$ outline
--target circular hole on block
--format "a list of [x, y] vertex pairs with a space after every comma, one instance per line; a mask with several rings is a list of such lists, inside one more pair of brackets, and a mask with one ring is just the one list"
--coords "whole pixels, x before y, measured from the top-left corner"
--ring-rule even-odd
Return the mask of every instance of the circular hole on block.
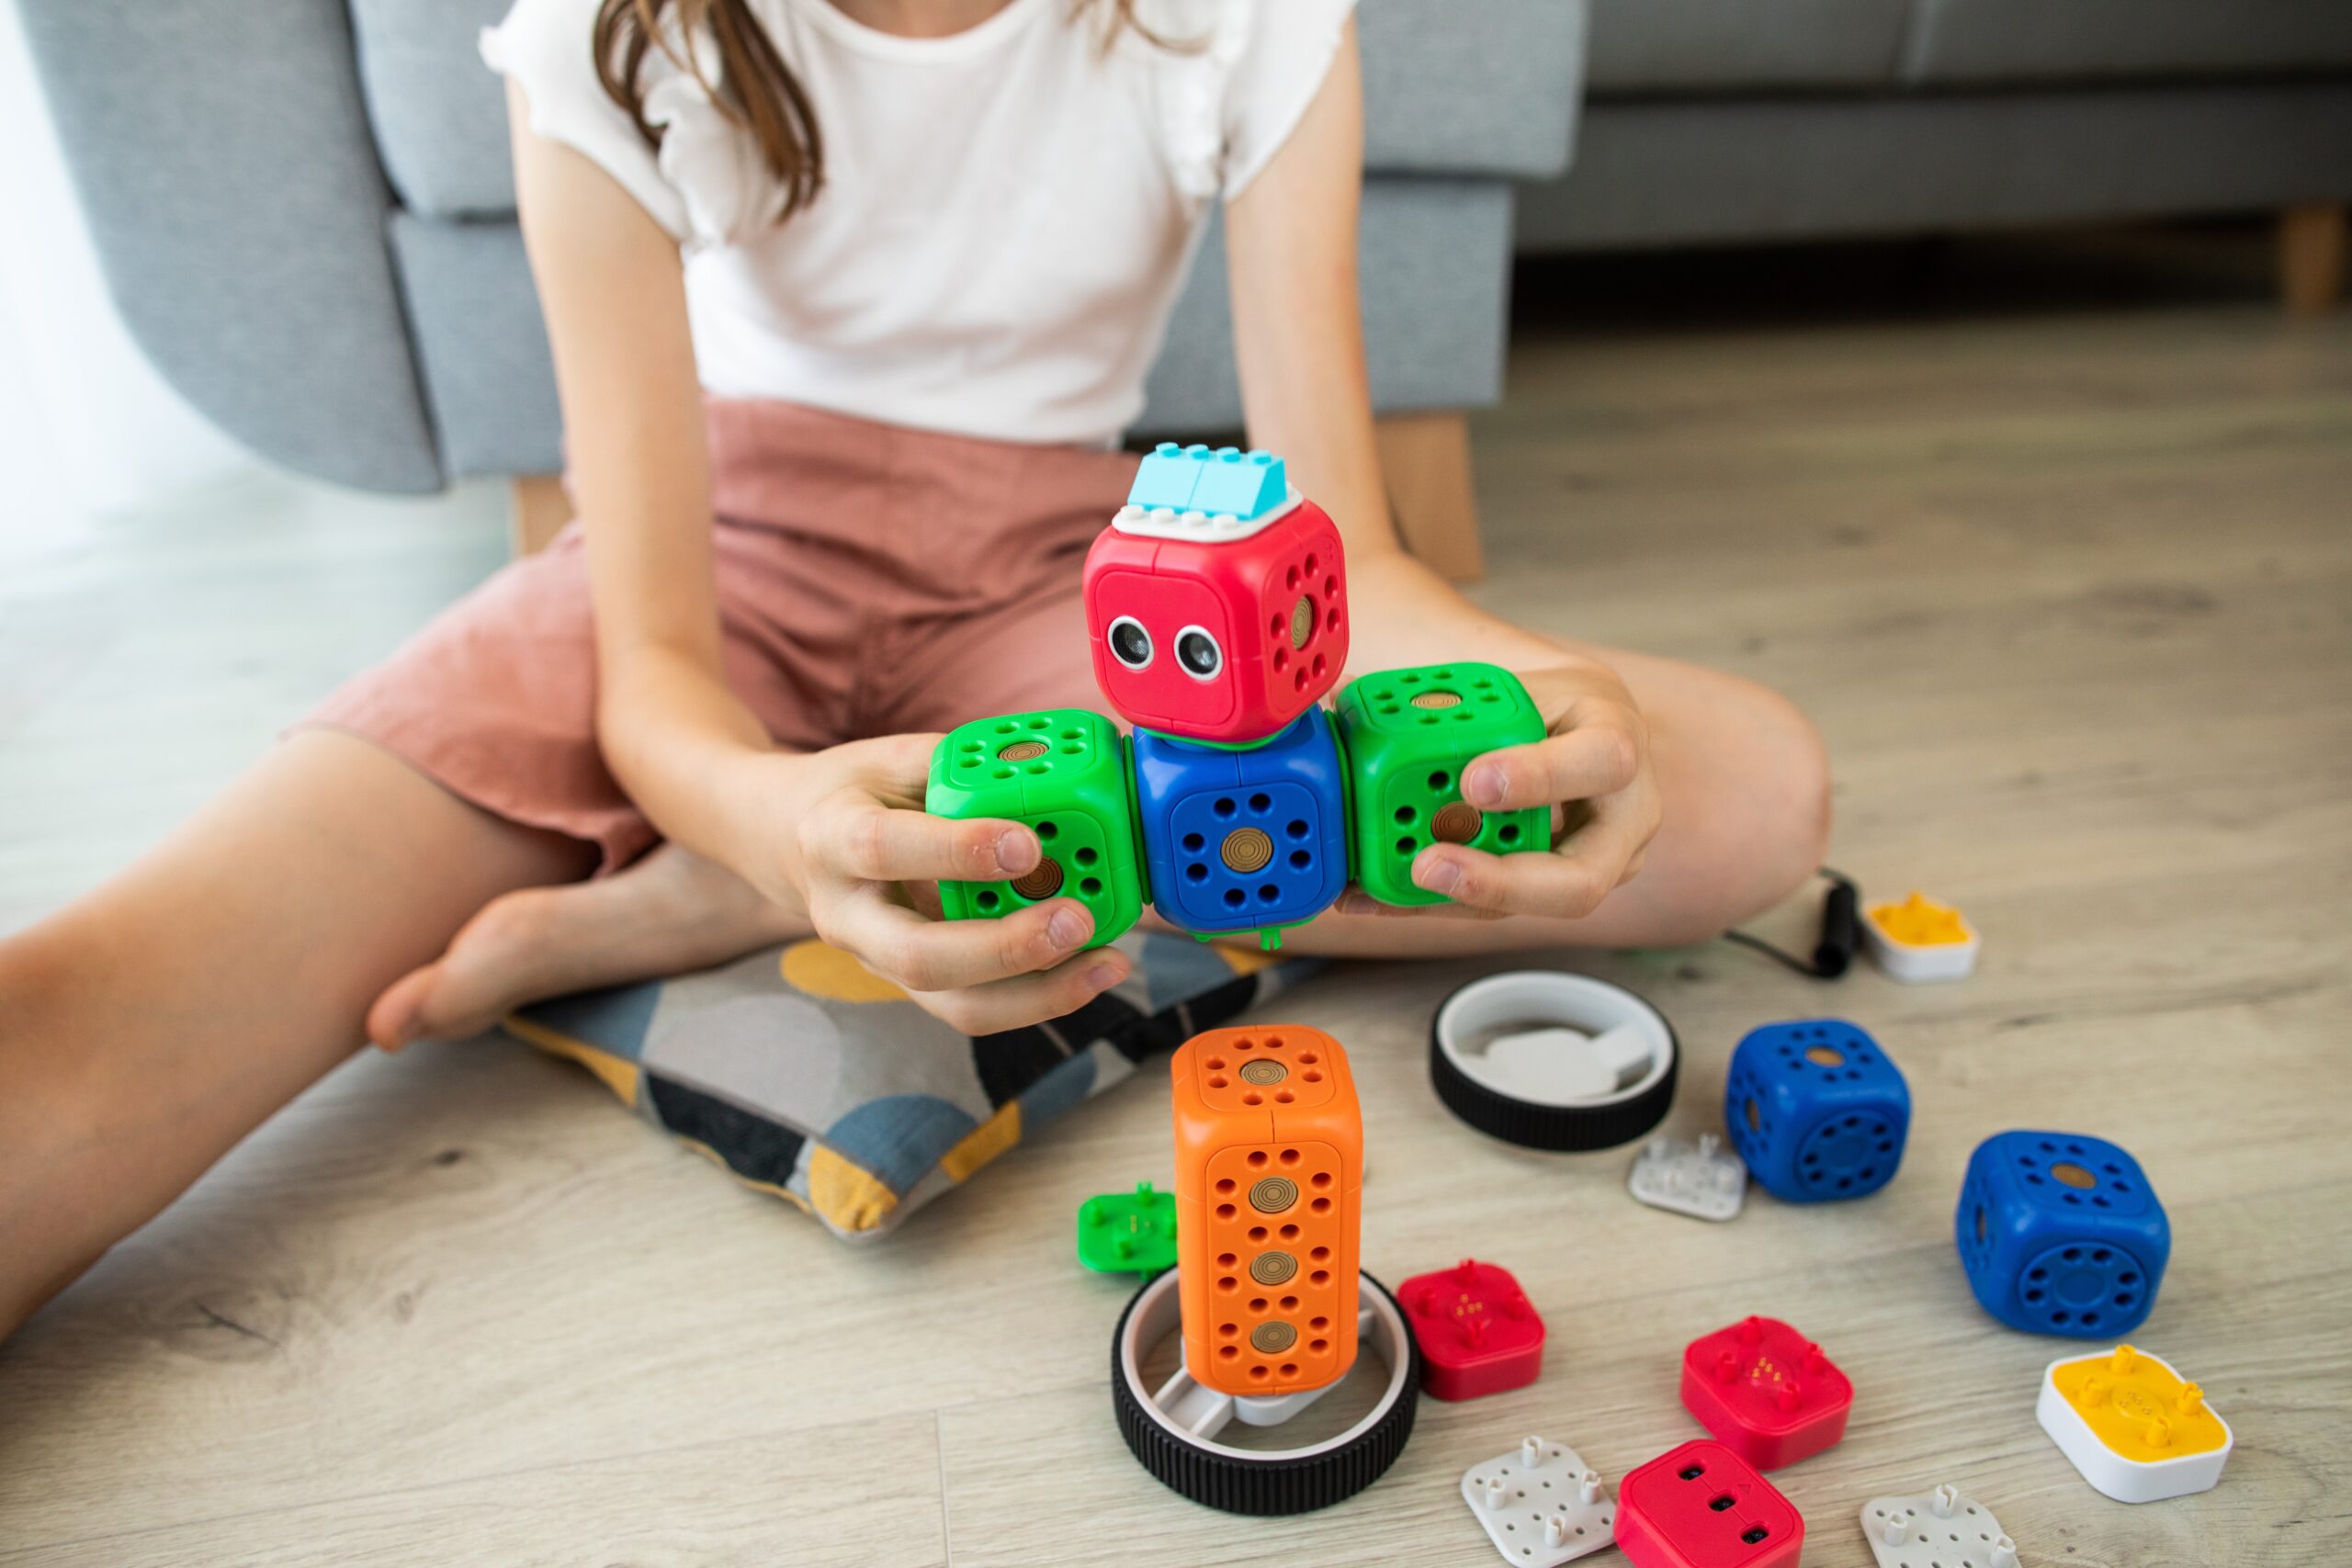
[[1447, 771], [1440, 770], [1430, 773], [1426, 779], [1427, 787], [1432, 791], [1442, 791], [1448, 788], [1452, 782], [1451, 775]]
[[1845, 1055], [1834, 1047], [1825, 1044], [1816, 1044], [1807, 1048], [1804, 1054], [1807, 1060], [1817, 1066], [1833, 1068], [1842, 1066], [1846, 1059]]
[[2082, 1166], [2070, 1161], [2061, 1161], [2050, 1166], [2050, 1176], [2063, 1185], [2079, 1190], [2094, 1187], [2097, 1183], [2096, 1176]]
[[1743, 1108], [1743, 1114], [1751, 1132], [1760, 1131], [1761, 1126], [1761, 1116], [1758, 1105], [1752, 1096], [1746, 1100]]

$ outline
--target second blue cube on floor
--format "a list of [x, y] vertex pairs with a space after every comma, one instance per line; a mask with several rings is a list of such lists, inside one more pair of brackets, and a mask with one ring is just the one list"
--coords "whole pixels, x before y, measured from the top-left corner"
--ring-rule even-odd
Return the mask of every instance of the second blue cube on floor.
[[1857, 1198], [1877, 1190], [1893, 1178], [1900, 1163], [1910, 1115], [1909, 1095], [1903, 1075], [1867, 1032], [1841, 1020], [1813, 1020], [1769, 1025], [1748, 1032], [1735, 1051], [1726, 1084], [1724, 1118], [1733, 1144], [1758, 1184], [1784, 1201], [1804, 1202]]
[[1955, 1217], [1955, 1241], [1973, 1294], [1988, 1313], [2011, 1328], [2065, 1337], [2107, 1339], [2138, 1327], [2153, 1306], [2169, 1255], [2168, 1217], [2134, 1157], [2113, 1143], [2082, 1134], [2013, 1130], [1984, 1140], [1971, 1157]]
[[1138, 728], [1131, 739], [1136, 799], [1153, 904], [1164, 919], [1196, 933], [1264, 932], [1268, 946], [1277, 942], [1280, 929], [1310, 919], [1337, 899], [1349, 879], [1343, 771], [1328, 714], [1318, 706], [1310, 708], [1260, 747], [1238, 749], [1200, 744]]

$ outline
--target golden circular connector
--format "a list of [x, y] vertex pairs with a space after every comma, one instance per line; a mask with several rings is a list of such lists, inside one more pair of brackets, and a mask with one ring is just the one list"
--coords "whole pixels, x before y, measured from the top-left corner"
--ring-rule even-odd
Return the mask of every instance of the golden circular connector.
[[1262, 1285], [1272, 1286], [1283, 1284], [1295, 1276], [1298, 1269], [1298, 1260], [1293, 1254], [1278, 1250], [1272, 1250], [1260, 1254], [1251, 1259], [1248, 1271], [1252, 1280]]
[[1062, 887], [1065, 874], [1059, 863], [1050, 857], [1046, 857], [1029, 873], [1011, 883], [1012, 887], [1023, 897], [1033, 901], [1041, 901], [1054, 896]]
[[1477, 808], [1464, 801], [1455, 801], [1439, 809], [1432, 819], [1431, 829], [1434, 838], [1441, 842], [1467, 843], [1477, 835], [1483, 824], [1483, 815]]
[[1449, 690], [1432, 689], [1418, 693], [1409, 699], [1410, 705], [1423, 709], [1448, 709], [1459, 705], [1463, 700], [1459, 694]]
[[1235, 829], [1226, 836], [1220, 846], [1220, 858], [1229, 870], [1241, 874], [1254, 873], [1270, 863], [1274, 853], [1274, 845], [1269, 834], [1257, 828], [1247, 827]]
[[1288, 1075], [1289, 1070], [1283, 1063], [1269, 1057], [1259, 1057], [1244, 1063], [1238, 1070], [1238, 1075], [1244, 1081], [1260, 1086], [1267, 1086], [1283, 1081]]
[[1003, 761], [1023, 761], [1046, 755], [1050, 749], [1045, 741], [1033, 739], [1023, 739], [1010, 742], [999, 750], [996, 755], [998, 760]]
[[1262, 1213], [1272, 1214], [1281, 1213], [1295, 1205], [1298, 1196], [1297, 1185], [1287, 1178], [1270, 1177], [1254, 1183], [1249, 1191], [1249, 1201], [1252, 1208]]
[[1290, 638], [1293, 650], [1302, 649], [1312, 637], [1317, 622], [1316, 607], [1310, 595], [1302, 594], [1296, 602], [1291, 616]]
[[1288, 1350], [1297, 1340], [1297, 1331], [1294, 1325], [1286, 1322], [1272, 1320], [1258, 1325], [1251, 1332], [1250, 1338], [1251, 1348], [1261, 1354], [1273, 1355]]

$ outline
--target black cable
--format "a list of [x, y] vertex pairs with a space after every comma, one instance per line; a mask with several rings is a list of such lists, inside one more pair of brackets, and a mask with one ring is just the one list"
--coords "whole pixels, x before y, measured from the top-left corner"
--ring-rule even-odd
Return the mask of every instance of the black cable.
[[1810, 961], [1738, 929], [1725, 932], [1724, 939], [1765, 954], [1798, 973], [1813, 978], [1828, 980], [1841, 977], [1850, 966], [1860, 938], [1859, 889], [1853, 881], [1833, 868], [1823, 865], [1816, 874], [1829, 881], [1831, 888], [1824, 902], [1821, 933]]

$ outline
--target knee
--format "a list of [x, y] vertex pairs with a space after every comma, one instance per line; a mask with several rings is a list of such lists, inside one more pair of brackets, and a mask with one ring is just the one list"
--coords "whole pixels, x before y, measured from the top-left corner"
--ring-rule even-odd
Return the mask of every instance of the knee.
[[1785, 898], [1811, 878], [1827, 857], [1833, 819], [1832, 785], [1828, 756], [1818, 729], [1802, 710], [1778, 693], [1759, 688], [1770, 743], [1763, 749], [1765, 763], [1758, 771], [1757, 806], [1764, 825], [1755, 882], [1759, 909]]
[[1722, 733], [1696, 748], [1707, 760], [1693, 765], [1681, 788], [1671, 791], [1660, 843], [1673, 890], [1660, 912], [1668, 928], [1656, 940], [1676, 945], [1708, 941], [1790, 897], [1812, 878], [1827, 854], [1832, 818], [1831, 784], [1827, 754], [1817, 728], [1792, 702], [1768, 688], [1740, 681], [1736, 711], [1722, 714]]

